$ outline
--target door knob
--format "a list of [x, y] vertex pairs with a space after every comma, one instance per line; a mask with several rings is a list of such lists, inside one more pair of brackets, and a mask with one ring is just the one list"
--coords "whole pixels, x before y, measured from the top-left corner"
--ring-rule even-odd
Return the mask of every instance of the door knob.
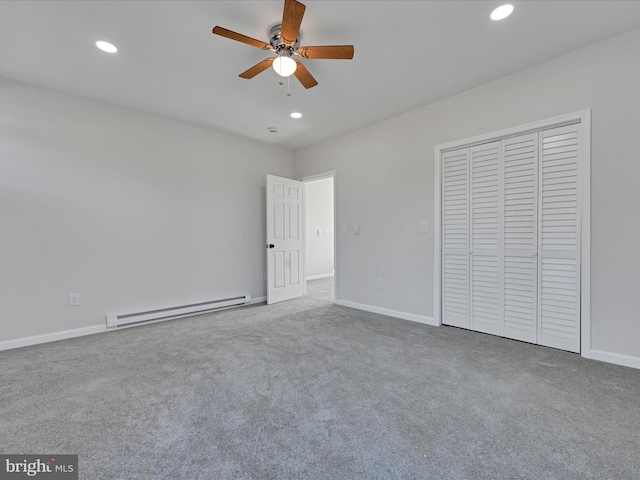
[[273, 244], [269, 244], [268, 243], [267, 248], [273, 248], [276, 246]]

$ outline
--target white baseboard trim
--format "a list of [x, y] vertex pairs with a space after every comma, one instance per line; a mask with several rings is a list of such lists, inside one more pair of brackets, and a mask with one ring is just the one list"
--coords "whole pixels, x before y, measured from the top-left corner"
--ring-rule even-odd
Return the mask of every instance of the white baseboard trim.
[[359, 303], [336, 299], [334, 303], [338, 305], [379, 314], [410, 321], [433, 326], [438, 326], [433, 317], [430, 317], [387, 309]]
[[633, 368], [640, 369], [640, 357], [637, 357], [626, 355], [591, 349], [591, 359]]
[[330, 274], [325, 274], [310, 276], [306, 277], [306, 279], [307, 281], [334, 277], [334, 273], [328, 273]]
[[99, 325], [69, 330], [46, 334], [20, 338], [12, 340], [4, 341], [0, 342], [0, 351], [18, 348], [67, 339], [88, 335], [106, 332], [106, 324], [104, 325]]
[[252, 297], [251, 301], [250, 301], [246, 304], [250, 305], [255, 304], [264, 303], [267, 301], [267, 297], [265, 296], [261, 297]]

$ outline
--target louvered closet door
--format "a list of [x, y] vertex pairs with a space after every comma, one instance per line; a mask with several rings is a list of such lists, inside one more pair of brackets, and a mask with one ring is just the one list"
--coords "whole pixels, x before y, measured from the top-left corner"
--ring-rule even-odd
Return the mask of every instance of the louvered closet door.
[[442, 320], [444, 324], [465, 328], [469, 328], [469, 271], [468, 198], [468, 148], [443, 153], [442, 226], [443, 260]]
[[478, 145], [470, 148], [470, 234], [471, 238], [470, 257], [470, 329], [478, 331], [502, 336], [504, 330], [502, 306], [502, 284], [503, 272], [502, 249], [502, 170], [501, 141]]
[[580, 168], [580, 124], [540, 131], [540, 188], [539, 210], [540, 220], [539, 239], [540, 251], [538, 344], [544, 345], [574, 352], [580, 352], [580, 202], [579, 176]]
[[538, 160], [538, 133], [534, 133], [510, 138], [503, 140], [504, 164], [504, 336], [510, 338], [533, 343], [537, 343], [537, 282], [538, 260], [537, 256]]

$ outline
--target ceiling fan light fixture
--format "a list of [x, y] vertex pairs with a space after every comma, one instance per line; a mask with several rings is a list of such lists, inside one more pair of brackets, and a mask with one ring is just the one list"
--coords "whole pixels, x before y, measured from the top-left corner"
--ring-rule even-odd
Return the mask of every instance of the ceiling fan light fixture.
[[493, 10], [490, 16], [491, 19], [495, 21], [501, 20], [507, 17], [512, 13], [514, 9], [513, 5], [505, 4]]
[[[270, 56], [247, 70], [238, 75], [242, 79], [250, 79], [267, 70], [271, 66], [278, 75], [288, 78], [293, 74], [306, 90], [319, 84], [302, 62], [296, 59], [295, 55], [303, 59], [352, 59], [354, 55], [354, 45], [299, 46], [300, 34], [300, 28], [306, 6], [297, 0], [284, 0], [282, 22], [274, 25], [269, 30], [269, 41], [265, 42], [218, 26], [213, 27], [212, 33], [263, 50], [274, 52], [275, 56]], [[292, 95], [288, 91], [287, 96]]]
[[284, 77], [288, 77], [293, 74], [296, 70], [297, 66], [296, 62], [291, 57], [282, 55], [275, 58], [272, 64], [273, 70], [279, 75]]

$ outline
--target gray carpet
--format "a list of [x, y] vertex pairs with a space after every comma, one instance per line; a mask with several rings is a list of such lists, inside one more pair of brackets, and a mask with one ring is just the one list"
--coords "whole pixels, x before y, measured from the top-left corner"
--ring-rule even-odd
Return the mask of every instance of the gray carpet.
[[334, 280], [333, 276], [328, 278], [319, 279], [307, 281], [307, 296], [311, 298], [333, 302], [334, 296]]
[[0, 352], [0, 453], [79, 454], [80, 479], [623, 479], [640, 479], [640, 371], [583, 359], [573, 354], [448, 327], [435, 328], [336, 306], [310, 292], [307, 297], [271, 306], [261, 305], [8, 351]]

